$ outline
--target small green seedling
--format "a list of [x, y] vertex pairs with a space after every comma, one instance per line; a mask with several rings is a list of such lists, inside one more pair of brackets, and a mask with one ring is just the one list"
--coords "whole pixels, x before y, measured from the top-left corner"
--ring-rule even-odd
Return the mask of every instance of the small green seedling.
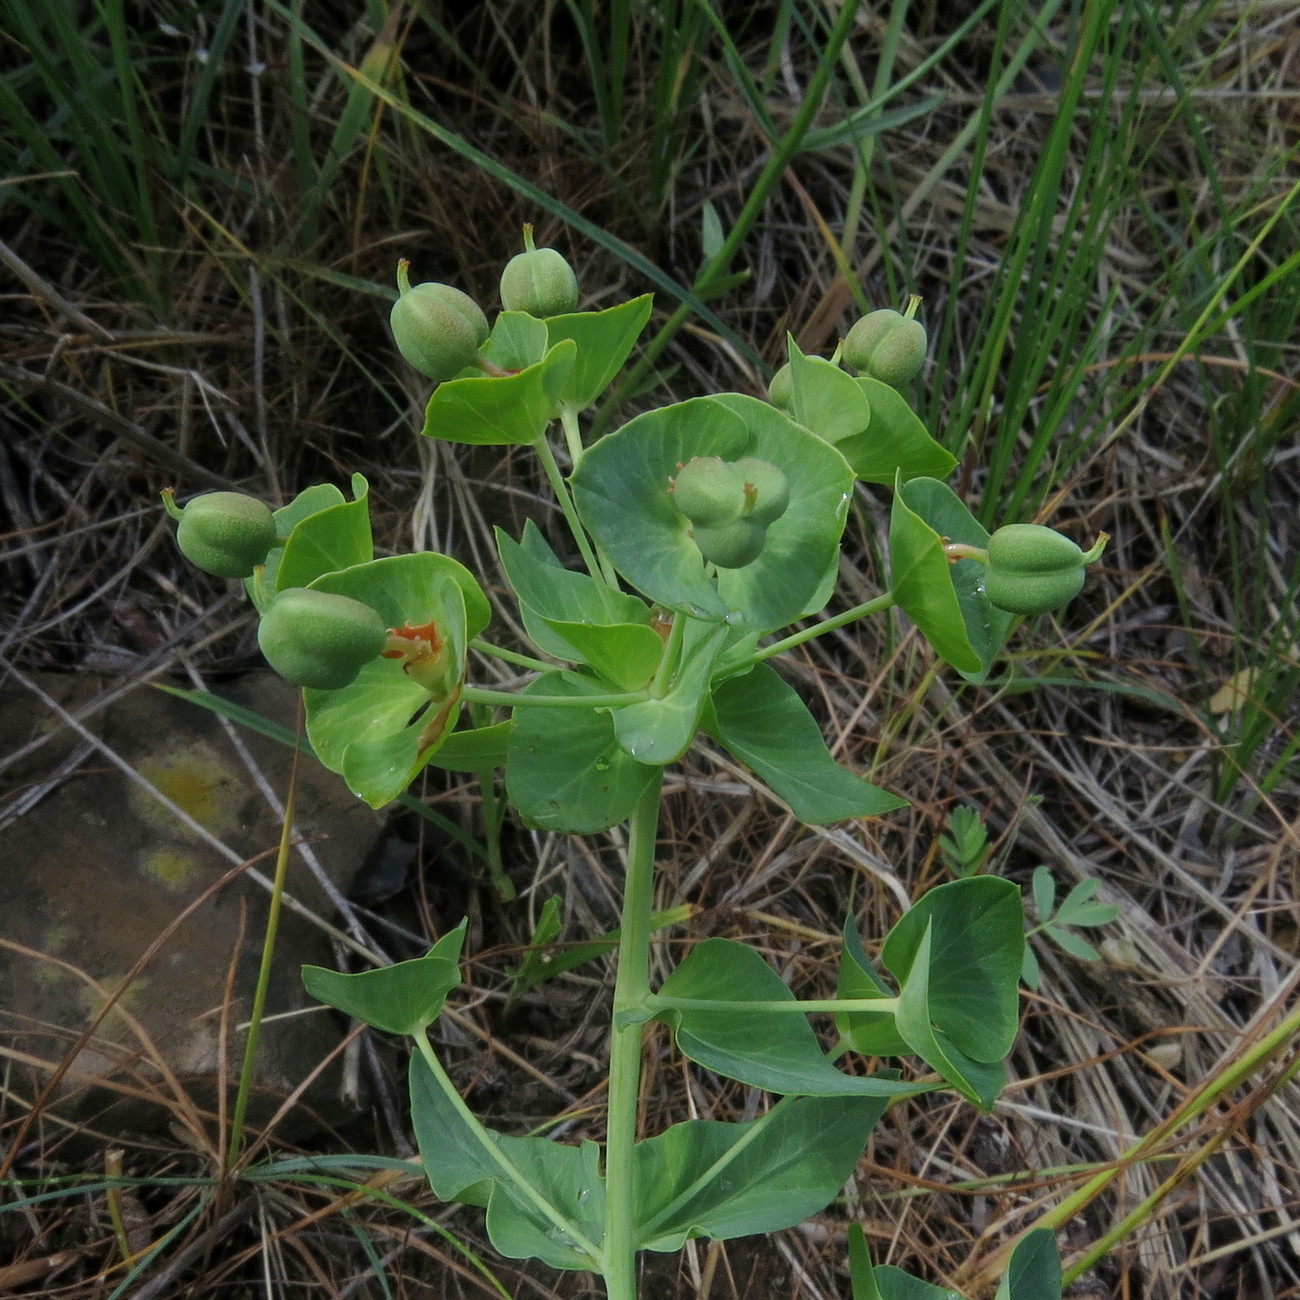
[[[1056, 905], [1056, 883], [1048, 867], [1040, 865], [1033, 870], [1032, 893], [1039, 923], [1028, 932], [1028, 937], [1041, 935], [1067, 954], [1086, 962], [1097, 962], [1101, 955], [1094, 946], [1074, 933], [1077, 928], [1097, 928], [1113, 922], [1122, 911], [1118, 905], [1098, 903], [1094, 900], [1102, 882], [1094, 878], [1085, 879], [1074, 885], [1060, 904]], [[1027, 943], [1021, 979], [1034, 991], [1039, 988], [1040, 970], [1036, 956]]]

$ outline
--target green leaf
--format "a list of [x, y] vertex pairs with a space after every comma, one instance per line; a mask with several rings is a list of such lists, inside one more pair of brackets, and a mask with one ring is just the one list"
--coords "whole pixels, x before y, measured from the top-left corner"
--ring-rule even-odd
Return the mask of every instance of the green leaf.
[[496, 724], [453, 732], [447, 735], [430, 760], [431, 765], [444, 770], [483, 775], [505, 765], [507, 760], [508, 744], [513, 728], [512, 720]]
[[[942, 536], [907, 503], [900, 481], [896, 488], [890, 520], [889, 541], [891, 593], [897, 605], [910, 617], [927, 641], [941, 657], [964, 674], [977, 675], [988, 668], [972, 644], [962, 613]], [[973, 563], [963, 559], [959, 564]]]
[[362, 564], [374, 558], [368, 503], [368, 483], [358, 474], [353, 476], [354, 501], [330, 505], [309, 514], [295, 525], [282, 551], [274, 576], [274, 591], [307, 586], [322, 575]]
[[[856, 381], [837, 365], [818, 357], [804, 356], [791, 335], [787, 335], [787, 346], [791, 372], [793, 413], [799, 424], [827, 442], [836, 445], [869, 435], [873, 412], [866, 395]], [[843, 445], [838, 448], [845, 455]]]
[[489, 338], [481, 350], [482, 355], [503, 370], [520, 371], [537, 364], [543, 360], [548, 350], [548, 333], [546, 323], [524, 312], [502, 311], [496, 318]]
[[[611, 827], [626, 819], [658, 770], [632, 759], [617, 743], [611, 714], [588, 707], [520, 707], [515, 710], [515, 728], [509, 743], [506, 783], [509, 800], [525, 818], [543, 830], [590, 834]], [[600, 684], [570, 673], [546, 673], [529, 684], [522, 694], [563, 695], [579, 700], [584, 696], [605, 693]]]
[[1053, 1232], [1047, 1228], [1038, 1228], [1027, 1233], [1016, 1246], [1012, 1254], [1008, 1270], [998, 1291], [996, 1300], [1061, 1300], [1063, 1282], [1060, 1258]]
[[963, 1054], [937, 1026], [929, 995], [929, 978], [931, 970], [932, 928], [927, 922], [915, 951], [916, 960], [911, 969], [910, 977], [904, 982], [895, 1019], [896, 1026], [909, 1047], [958, 1091], [986, 1112], [990, 1110], [1006, 1079], [1001, 1065], [975, 1060]]
[[[908, 1053], [908, 1046], [895, 1027], [893, 1010], [876, 1013], [855, 1011], [836, 1014], [836, 1029], [848, 1045], [861, 1054], [876, 1056], [893, 1056]], [[842, 933], [842, 944], [837, 996], [844, 999], [893, 998], [894, 994], [876, 974], [864, 949], [851, 917], [846, 917]]]
[[658, 667], [663, 654], [664, 644], [659, 634], [643, 622], [606, 624], [542, 619], [547, 627], [571, 649], [570, 659], [575, 653], [578, 661], [587, 664], [603, 679], [622, 691], [635, 691], [645, 687]]
[[[656, 1017], [673, 1026], [679, 1051], [706, 1069], [774, 1093], [824, 1097], [869, 1096], [887, 1099], [931, 1090], [929, 1085], [901, 1083], [891, 1077], [854, 1077], [837, 1070], [823, 1052], [805, 1016], [786, 1011], [752, 1010], [730, 1005], [724, 1008], [670, 1007]], [[735, 941], [715, 937], [699, 943], [663, 984], [661, 997], [732, 1003], [795, 1001], [793, 993], [755, 950]]]
[[870, 427], [866, 431], [839, 444], [838, 448], [848, 461], [860, 479], [889, 486], [921, 476], [942, 479], [956, 467], [956, 458], [934, 439], [899, 391], [882, 381], [868, 377], [860, 377], [852, 381], [864, 394], [871, 411]]
[[545, 949], [557, 939], [561, 931], [560, 909], [562, 901], [558, 895], [551, 895], [544, 903], [528, 945], [525, 950], [519, 967], [509, 973], [512, 981], [506, 1005], [508, 1014], [523, 993], [550, 978], [549, 959]]
[[[925, 570], [916, 577], [931, 586], [936, 634], [951, 638], [954, 648], [964, 645], [980, 661], [977, 669], [964, 668], [948, 655], [903, 600], [897, 601], [914, 620], [937, 651], [972, 682], [982, 682], [1005, 641], [1015, 616], [992, 607], [983, 591], [984, 566], [966, 558], [949, 565], [942, 553], [942, 539], [985, 549], [989, 535], [950, 488], [934, 479], [918, 477], [896, 487], [895, 516], [901, 503], [929, 534], [926, 546], [940, 545], [940, 557], [947, 568], [946, 580], [935, 567], [931, 549]], [[894, 566], [894, 519], [891, 515], [891, 570]], [[956, 603], [955, 619], [952, 603], [954, 596]]]
[[[365, 665], [353, 684], [336, 691], [305, 690], [308, 734], [317, 756], [331, 770], [341, 773], [354, 793], [376, 808], [398, 796], [437, 750], [454, 720], [455, 694], [435, 697], [404, 673], [398, 661], [380, 658]], [[468, 570], [447, 556], [426, 552], [380, 559], [316, 579], [314, 588], [354, 597], [376, 608], [389, 627], [420, 626], [433, 622], [449, 647], [458, 694], [469, 639], [484, 629], [491, 615], [486, 598]]]
[[[273, 512], [278, 536], [287, 539], [301, 521], [332, 506], [345, 503], [345, 496], [334, 484], [319, 484], [310, 486], [297, 495], [289, 504]], [[266, 559], [263, 577], [265, 590], [272, 595], [277, 591], [276, 580], [283, 553], [283, 547], [277, 546], [271, 550]], [[258, 585], [250, 578], [244, 581], [245, 589], [259, 613], [263, 613], [270, 600], [260, 599]]]
[[1078, 882], [1069, 892], [1052, 919], [1060, 924], [1087, 927], [1091, 928], [1107, 924], [1116, 919], [1122, 910], [1119, 905], [1097, 903], [1092, 900], [1101, 887], [1100, 879], [1090, 878]]
[[416, 1035], [438, 1018], [448, 993], [460, 983], [458, 963], [467, 923], [463, 922], [438, 941], [426, 956], [370, 970], [350, 974], [310, 965], [301, 967], [303, 983], [312, 997], [376, 1028], [392, 1034]]
[[1065, 952], [1085, 962], [1095, 962], [1100, 960], [1100, 953], [1093, 945], [1070, 931], [1063, 929], [1055, 924], [1048, 924], [1042, 932]]
[[680, 1123], [635, 1147], [638, 1246], [642, 1249], [676, 1252], [690, 1239], [703, 1236], [723, 1240], [793, 1227], [830, 1204], [852, 1173], [873, 1127], [888, 1104], [885, 1098], [806, 1097], [786, 1099], [761, 1118], [741, 1124], [699, 1120]]
[[619, 745], [626, 753], [642, 762], [662, 765], [675, 761], [688, 748], [696, 733], [713, 667], [725, 643], [729, 630], [726, 625], [689, 620], [684, 634], [681, 660], [670, 689], [663, 697], [628, 705], [613, 712], [615, 732]]
[[[827, 575], [837, 556], [852, 484], [852, 472], [839, 453], [766, 403], [736, 393], [695, 399], [642, 414], [589, 449], [572, 478], [575, 501], [585, 524], [629, 582], [654, 601], [699, 618], [720, 619], [769, 632], [805, 614], [814, 598], [825, 599]], [[718, 456], [729, 461], [756, 456], [781, 468], [791, 488], [789, 509], [768, 528], [763, 552], [750, 564], [709, 574], [691, 535], [691, 525], [676, 507], [668, 487], [680, 468], [696, 456]]]
[[1045, 865], [1038, 865], [1034, 870], [1032, 877], [1032, 893], [1036, 911], [1041, 922], [1046, 922], [1053, 914], [1056, 892], [1056, 883], [1049, 868]]
[[701, 267], [705, 266], [721, 252], [724, 244], [725, 236], [720, 217], [714, 204], [706, 199], [701, 206], [701, 252], [702, 256]]
[[881, 1296], [872, 1265], [863, 1230], [859, 1223], [851, 1222], [847, 1230], [852, 1296], [852, 1300], [881, 1300]]
[[557, 410], [574, 363], [577, 345], [565, 340], [549, 350], [543, 360], [515, 373], [502, 376], [477, 375], [453, 378], [436, 386], [429, 400], [422, 434], [428, 437], [459, 443], [482, 445], [533, 444], [542, 436]]
[[[904, 998], [917, 970], [924, 935], [932, 933], [933, 955], [927, 969], [925, 999], [928, 1016], [962, 1053], [984, 1063], [1000, 1062], [1011, 1049], [1018, 1027], [1019, 998], [1017, 984], [1025, 941], [1021, 891], [1011, 882], [989, 875], [954, 881], [931, 890], [896, 923], [882, 945], [881, 962], [899, 982]], [[899, 1029], [916, 1051], [916, 1045], [900, 1022]]]
[[1040, 965], [1031, 945], [1027, 943], [1024, 952], [1020, 977], [1022, 983], [1032, 990], [1037, 991], [1040, 985]]
[[891, 1265], [882, 1265], [873, 1270], [880, 1300], [963, 1300], [957, 1292], [928, 1283]]
[[589, 575], [564, 568], [531, 519], [525, 525], [521, 542], [516, 542], [500, 529], [496, 529], [497, 550], [509, 581], [521, 605], [528, 634], [539, 648], [557, 658], [586, 662], [576, 646], [551, 629], [552, 622], [601, 625], [642, 624], [649, 630], [650, 611], [645, 602], [634, 596], [607, 588]]
[[550, 318], [544, 321], [551, 347], [571, 339], [577, 346], [576, 359], [562, 392], [562, 401], [575, 411], [585, 410], [602, 394], [622, 368], [650, 317], [654, 296], [647, 294], [602, 311], [566, 314]]
[[809, 824], [823, 824], [849, 818], [876, 816], [906, 805], [906, 801], [886, 792], [842, 768], [830, 755], [816, 721], [794, 691], [768, 664], [760, 663], [747, 675], [730, 678], [713, 690], [711, 718], [706, 716], [705, 727], [733, 755], [751, 767], [785, 800], [799, 819]]
[[[439, 1199], [487, 1207], [487, 1232], [496, 1250], [510, 1258], [538, 1258], [553, 1268], [593, 1270], [597, 1264], [523, 1190], [524, 1183], [532, 1186], [557, 1214], [596, 1246], [602, 1241], [605, 1187], [599, 1171], [599, 1150], [591, 1141], [575, 1147], [536, 1137], [519, 1138], [494, 1133], [466, 1117], [441, 1088], [421, 1055], [416, 1053], [409, 1062], [412, 1123], [429, 1182]], [[492, 1153], [503, 1155], [518, 1175], [517, 1182]]]

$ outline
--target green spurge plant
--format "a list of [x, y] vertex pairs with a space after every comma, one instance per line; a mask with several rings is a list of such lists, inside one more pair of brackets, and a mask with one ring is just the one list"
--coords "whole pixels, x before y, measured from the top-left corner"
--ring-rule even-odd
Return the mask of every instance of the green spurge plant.
[[[354, 477], [350, 499], [332, 485], [311, 486], [274, 515], [275, 544], [245, 585], [262, 618], [261, 641], [272, 664], [301, 686], [313, 752], [375, 808], [397, 798], [427, 763], [487, 775], [503, 767], [507, 797], [527, 826], [590, 835], [627, 823], [626, 872], [611, 1023], [605, 1147], [491, 1132], [460, 1098], [427, 1033], [458, 983], [463, 924], [418, 959], [354, 974], [307, 967], [303, 978], [315, 997], [379, 1029], [411, 1037], [410, 1094], [414, 1130], [436, 1195], [485, 1208], [488, 1236], [503, 1255], [601, 1274], [611, 1300], [635, 1300], [638, 1251], [675, 1251], [696, 1236], [723, 1239], [786, 1228], [826, 1207], [853, 1172], [873, 1127], [893, 1101], [947, 1086], [984, 1111], [995, 1104], [1016, 1030], [1025, 934], [1020, 890], [1009, 881], [975, 873], [929, 891], [895, 923], [872, 961], [851, 919], [844, 923], [836, 997], [802, 1002], [753, 948], [720, 936], [699, 941], [658, 988], [649, 976], [651, 910], [662, 775], [702, 734], [752, 770], [807, 824], [886, 815], [904, 802], [833, 760], [814, 717], [770, 662], [781, 652], [871, 613], [900, 608], [943, 659], [968, 681], [982, 681], [1016, 617], [989, 590], [1008, 567], [1029, 573], [1035, 610], [1070, 598], [1089, 555], [1047, 529], [1051, 563], [1071, 577], [1045, 594], [1035, 551], [1006, 558], [944, 479], [956, 464], [889, 382], [789, 348], [788, 410], [737, 392], [694, 398], [643, 413], [608, 435], [586, 441], [579, 418], [614, 381], [652, 313], [648, 296], [597, 311], [551, 313], [530, 273], [486, 334], [446, 287], [405, 285], [393, 325], [404, 354], [438, 382], [426, 408], [423, 436], [455, 443], [527, 446], [539, 456], [583, 564], [568, 570], [531, 522], [517, 539], [497, 531], [498, 555], [532, 648], [526, 655], [482, 640], [492, 612], [477, 579], [453, 558], [429, 552], [374, 558], [364, 479]], [[693, 1119], [645, 1136], [636, 1132], [643, 1038], [654, 1021], [668, 1027], [681, 1054], [700, 1067], [779, 1098], [761, 1117], [737, 1123]], [[819, 619], [835, 587], [848, 506], [857, 480], [892, 488], [888, 591], [839, 615]], [[1060, 1294], [1060, 1271], [1050, 1234], [1032, 1234], [1014, 1257], [1003, 1294], [1021, 1300]], [[853, 1240], [853, 1293], [862, 1299], [947, 1294], [867, 1260], [860, 1237]], [[468, 679], [470, 648], [533, 672], [518, 692], [483, 688]], [[844, 1054], [920, 1058], [920, 1076], [840, 1068]], [[828, 1053], [808, 1017], [828, 1018], [838, 1038]], [[567, 475], [550, 438], [557, 423]]]

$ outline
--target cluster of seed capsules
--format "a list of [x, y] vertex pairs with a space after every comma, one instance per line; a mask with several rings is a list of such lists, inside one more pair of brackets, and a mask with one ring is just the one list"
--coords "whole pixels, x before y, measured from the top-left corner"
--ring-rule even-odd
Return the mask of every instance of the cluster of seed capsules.
[[[291, 683], [312, 689], [336, 690], [353, 683], [364, 665], [382, 655], [404, 657], [406, 649], [378, 612], [359, 599], [296, 586], [281, 591], [266, 603], [258, 628], [258, 643], [271, 666]], [[766, 460], [700, 456], [685, 463], [666, 487], [704, 561], [722, 570], [746, 567], [762, 553], [768, 527], [785, 513], [791, 499], [783, 471]], [[1038, 525], [1012, 524], [996, 530], [985, 549], [960, 547], [960, 556], [986, 565], [985, 591], [993, 606], [1027, 616], [1061, 608], [1082, 589], [1085, 566], [1100, 555], [1105, 537], [1087, 553], [1059, 532]], [[399, 297], [389, 317], [395, 342], [404, 359], [425, 377], [440, 383], [475, 367], [493, 373], [480, 353], [491, 332], [483, 311], [469, 295], [442, 283], [409, 284], [409, 262], [401, 260], [397, 274]], [[169, 490], [162, 495], [166, 509], [176, 520], [179, 549], [196, 567], [216, 577], [254, 580], [273, 549], [284, 544], [271, 509], [255, 496], [223, 491], [202, 494], [180, 509]], [[919, 299], [913, 298], [906, 311], [879, 309], [858, 320], [843, 341], [839, 358], [860, 374], [902, 389], [920, 373], [928, 349], [925, 327], [913, 317]], [[575, 311], [580, 290], [574, 270], [556, 249], [535, 247], [531, 226], [524, 226], [524, 251], [511, 258], [499, 280], [502, 309], [544, 319]], [[768, 395], [775, 406], [788, 411], [793, 403], [788, 364], [775, 374]]]

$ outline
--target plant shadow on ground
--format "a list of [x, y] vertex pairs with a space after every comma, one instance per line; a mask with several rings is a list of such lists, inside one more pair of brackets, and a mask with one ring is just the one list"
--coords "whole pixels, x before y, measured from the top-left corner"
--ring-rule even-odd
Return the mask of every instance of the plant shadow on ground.
[[[905, 815], [819, 834], [794, 824], [721, 759], [689, 768], [670, 792], [657, 907], [688, 901], [695, 915], [656, 950], [662, 976], [688, 936], [731, 935], [755, 942], [802, 994], [824, 993], [847, 900], [868, 939], [885, 933], [905, 901], [947, 878], [934, 846], [954, 806], [973, 805], [989, 824], [999, 870], [1023, 882], [1044, 861], [1064, 885], [1095, 876], [1122, 911], [1093, 966], [1046, 949], [1005, 1102], [986, 1120], [942, 1097], [900, 1105], [875, 1137], [845, 1207], [779, 1240], [647, 1260], [647, 1295], [845, 1295], [843, 1222], [862, 1221], [876, 1255], [943, 1283], [1169, 1112], [1289, 989], [1300, 939], [1296, 907], [1297, 587], [1296, 333], [1295, 74], [1281, 52], [1296, 9], [1183, 8], [1172, 25], [1113, 4], [1070, 112], [1060, 94], [1081, 35], [1063, 6], [990, 6], [948, 47], [962, 15], [916, 12], [891, 36], [887, 12], [865, 8], [813, 144], [792, 160], [727, 269], [750, 274], [688, 316], [619, 409], [727, 388], [758, 393], [792, 329], [806, 351], [828, 353], [860, 307], [922, 295], [934, 345], [925, 383], [931, 427], [963, 461], [956, 481], [973, 506], [1114, 539], [1100, 578], [1053, 628], [1024, 627], [997, 682], [959, 687], [897, 622], [829, 637], [788, 666], [840, 758], [915, 802]], [[249, 621], [217, 580], [196, 583], [176, 554], [156, 494], [234, 484], [282, 500], [310, 480], [369, 476], [380, 544], [440, 549], [491, 576], [490, 525], [559, 534], [520, 455], [413, 444], [423, 392], [396, 360], [385, 325], [396, 258], [489, 301], [524, 220], [572, 256], [593, 306], [654, 287], [663, 327], [717, 240], [738, 220], [815, 64], [812, 6], [726, 6], [721, 32], [692, 4], [632, 17], [624, 67], [608, 14], [582, 2], [557, 8], [547, 30], [523, 4], [310, 16], [313, 29], [265, 11], [93, 17], [5, 0], [5, 265], [17, 282], [0, 335], [3, 661], [16, 667], [214, 685], [259, 663]], [[68, 1296], [156, 1293], [205, 1297], [281, 1285], [320, 1295], [492, 1294], [461, 1241], [516, 1295], [594, 1295], [594, 1282], [494, 1261], [475, 1211], [448, 1213], [414, 1179], [357, 1169], [325, 1187], [286, 1173], [244, 1187], [234, 1208], [196, 1211], [216, 1170], [176, 1138], [69, 1134], [42, 1119], [28, 1130], [4, 1198], [0, 1223], [0, 1280], [20, 1292]], [[562, 897], [567, 942], [615, 925], [618, 866], [610, 850], [508, 829], [504, 861], [523, 901], [497, 905], [479, 864], [420, 821], [401, 885], [362, 906], [392, 958], [470, 917], [468, 984], [445, 1043], [456, 1080], [500, 1127], [526, 1133], [564, 1101], [567, 1135], [599, 1134], [607, 962], [597, 960], [503, 1008], [543, 899]], [[1295, 1116], [1275, 1099], [1260, 1097], [1251, 1124], [1086, 1281], [1092, 1295], [1246, 1297], [1300, 1286], [1287, 1246], [1297, 1207]], [[310, 1147], [410, 1156], [399, 1061], [364, 1044], [354, 1049], [373, 1100], [367, 1119]], [[738, 1118], [757, 1098], [684, 1067], [657, 1041], [645, 1082], [647, 1127], [675, 1121], [684, 1081], [693, 1115]], [[1085, 1247], [1156, 1186], [1188, 1146], [1174, 1143], [1061, 1233], [1063, 1251]], [[847, 604], [880, 590], [883, 518], [864, 488], [843, 587]], [[883, 50], [909, 84], [882, 111], [923, 108], [874, 136], [844, 126], [868, 103]], [[431, 776], [419, 794], [463, 831], [483, 834], [477, 789]], [[0, 1158], [29, 1116], [6, 1088]], [[130, 1185], [114, 1193], [100, 1177], [116, 1144]], [[2, 819], [25, 794], [5, 784]]]

